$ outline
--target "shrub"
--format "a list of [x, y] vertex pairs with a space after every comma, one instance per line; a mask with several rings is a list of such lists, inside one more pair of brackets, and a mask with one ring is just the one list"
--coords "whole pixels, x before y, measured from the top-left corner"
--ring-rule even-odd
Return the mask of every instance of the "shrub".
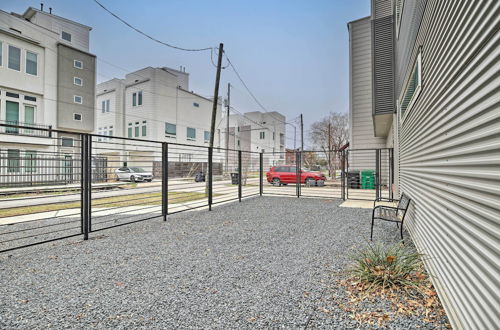
[[387, 246], [378, 243], [369, 245], [367, 248], [361, 250], [353, 256], [354, 262], [350, 272], [361, 281], [386, 288], [393, 286], [418, 286], [413, 275], [421, 268], [420, 254], [402, 244], [398, 244]]

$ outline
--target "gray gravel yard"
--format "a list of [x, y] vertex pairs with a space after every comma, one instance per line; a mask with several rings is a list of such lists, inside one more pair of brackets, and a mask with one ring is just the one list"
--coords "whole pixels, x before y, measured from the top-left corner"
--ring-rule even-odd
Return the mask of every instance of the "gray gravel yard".
[[[173, 214], [165, 224], [160, 218], [91, 234], [91, 240], [69, 239], [6, 253], [0, 255], [0, 328], [128, 328], [244, 328], [267, 327], [300, 328], [306, 327], [351, 328], [361, 327], [340, 308], [327, 315], [318, 311], [325, 294], [336, 295], [331, 286], [331, 275], [344, 270], [352, 249], [367, 244], [369, 237], [371, 210], [338, 207], [340, 201], [301, 198], [258, 197], [213, 208], [213, 212], [201, 211]], [[394, 223], [378, 223], [373, 237], [388, 243], [397, 242], [399, 233]], [[391, 328], [408, 328], [416, 324], [426, 327], [417, 320], [395, 320], [388, 324]]]

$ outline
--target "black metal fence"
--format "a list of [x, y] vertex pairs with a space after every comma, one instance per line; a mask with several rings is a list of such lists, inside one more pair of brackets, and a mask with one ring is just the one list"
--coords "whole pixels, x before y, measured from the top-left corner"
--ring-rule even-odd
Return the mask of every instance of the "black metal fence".
[[[156, 218], [166, 221], [169, 215], [201, 208], [211, 209], [213, 205], [260, 195], [285, 195], [297, 197], [348, 198], [358, 197], [371, 200], [387, 193], [391, 183], [386, 174], [388, 168], [382, 160], [393, 151], [384, 150], [372, 151], [374, 162], [360, 165], [354, 151], [294, 151], [286, 153], [265, 153], [138, 139], [76, 133], [50, 129], [50, 134], [36, 133], [43, 139], [37, 147], [24, 147], [21, 142], [9, 139], [10, 134], [0, 134], [0, 252], [76, 236], [88, 239], [91, 233], [114, 227]], [[352, 173], [359, 167], [368, 172], [354, 179]], [[374, 186], [370, 186], [369, 170], [373, 171]], [[0, 124], [5, 125], [23, 130], [22, 126]]]

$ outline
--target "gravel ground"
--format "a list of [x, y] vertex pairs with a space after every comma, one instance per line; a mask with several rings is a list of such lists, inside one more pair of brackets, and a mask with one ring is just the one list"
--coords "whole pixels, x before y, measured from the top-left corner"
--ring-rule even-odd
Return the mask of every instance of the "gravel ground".
[[[342, 289], [332, 287], [332, 275], [345, 269], [351, 250], [366, 245], [369, 238], [371, 210], [338, 207], [339, 201], [301, 198], [257, 197], [244, 200], [241, 204], [235, 203], [215, 207], [212, 212], [202, 211], [182, 213], [170, 216], [168, 222], [162, 222], [160, 218], [94, 233], [89, 241], [70, 239], [0, 254], [0, 328], [19, 328], [44, 329], [49, 327], [64, 328], [246, 328], [264, 327], [301, 328], [360, 328], [359, 324], [349, 318], [346, 312], [338, 309], [326, 314], [318, 311], [327, 296], [341, 294]], [[398, 230], [393, 223], [377, 223], [374, 235], [378, 240], [389, 243], [398, 241]], [[388, 325], [392, 328], [426, 327], [419, 317], [409, 319], [392, 319]]]

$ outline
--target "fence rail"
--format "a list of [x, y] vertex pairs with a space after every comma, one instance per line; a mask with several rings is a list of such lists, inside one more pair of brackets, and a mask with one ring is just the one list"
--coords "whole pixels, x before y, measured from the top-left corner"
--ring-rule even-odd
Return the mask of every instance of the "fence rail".
[[[0, 134], [0, 253], [19, 248], [81, 235], [86, 240], [92, 233], [119, 226], [154, 219], [167, 220], [169, 215], [200, 208], [211, 209], [213, 205], [260, 195], [285, 195], [297, 197], [316, 197], [345, 199], [349, 196], [357, 195], [367, 199], [379, 197], [387, 190], [391, 183], [387, 180], [385, 155], [391, 156], [391, 151], [372, 151], [375, 161], [357, 165], [373, 170], [373, 185], [360, 187], [351, 186], [350, 171], [356, 167], [355, 151], [295, 151], [291, 154], [265, 153], [155, 141], [50, 130], [50, 145], [24, 147], [20, 144], [11, 143], [6, 134]], [[5, 127], [23, 129], [27, 127], [0, 123], [0, 128]], [[47, 129], [39, 128], [43, 133], [49, 133]]]

